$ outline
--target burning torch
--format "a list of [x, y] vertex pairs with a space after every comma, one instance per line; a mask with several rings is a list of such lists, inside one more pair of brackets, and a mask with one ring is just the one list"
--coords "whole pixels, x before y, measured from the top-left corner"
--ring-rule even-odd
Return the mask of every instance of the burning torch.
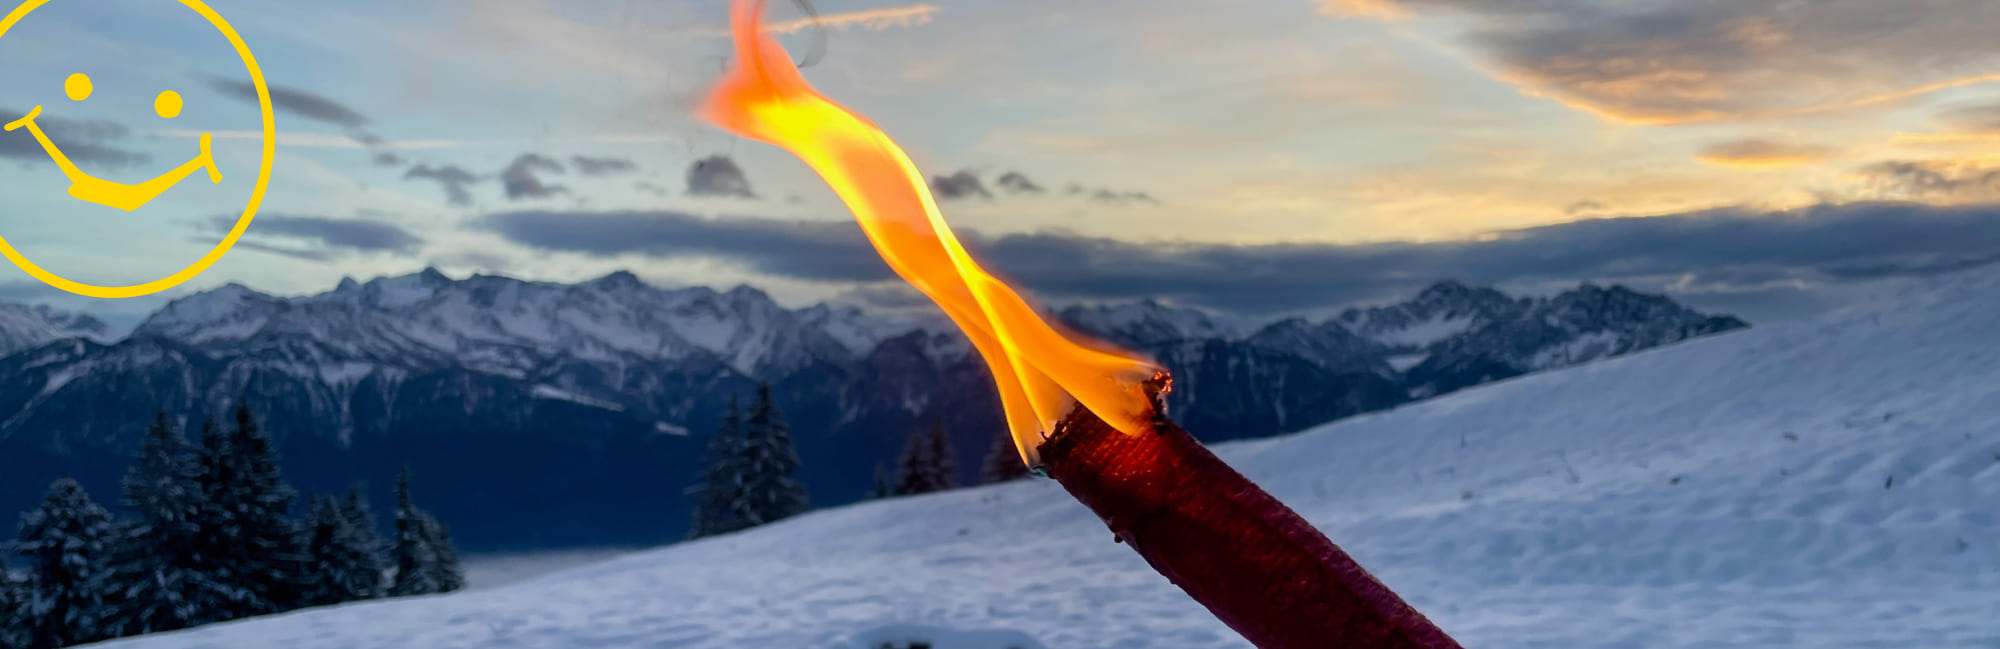
[[781, 147], [808, 163], [848, 206], [877, 250], [895, 272], [938, 304], [968, 338], [992, 371], [1011, 432], [1024, 461], [1052, 477], [1159, 572], [1261, 649], [1340, 647], [1360, 649], [1440, 649], [1460, 646], [1297, 514], [1227, 465], [1167, 418], [1162, 404], [1172, 381], [1164, 369], [1127, 352], [1056, 330], [1016, 292], [978, 266], [945, 223], [920, 172], [898, 146], [873, 123], [822, 96], [805, 81], [782, 46], [762, 29], [763, 0], [734, 0], [732, 8], [733, 65], [702, 107], [704, 118], [733, 133]]

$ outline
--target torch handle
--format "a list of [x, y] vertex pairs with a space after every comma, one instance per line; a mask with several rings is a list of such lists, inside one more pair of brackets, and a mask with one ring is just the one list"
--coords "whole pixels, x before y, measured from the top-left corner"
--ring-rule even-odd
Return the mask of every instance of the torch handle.
[[1116, 430], [1080, 406], [1064, 419], [1040, 450], [1044, 470], [1108, 524], [1118, 540], [1134, 548], [1156, 570], [1261, 649], [1347, 648], [1352, 649], [1459, 649], [1460, 645], [1370, 574], [1310, 523], [1215, 456], [1178, 425], [1159, 417], [1151, 433], [1130, 435]]

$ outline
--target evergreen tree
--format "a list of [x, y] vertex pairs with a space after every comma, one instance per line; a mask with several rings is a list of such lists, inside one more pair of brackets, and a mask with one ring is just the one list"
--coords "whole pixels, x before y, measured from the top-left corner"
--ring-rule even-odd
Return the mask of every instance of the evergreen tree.
[[13, 551], [26, 560], [30, 577], [25, 618], [18, 632], [26, 635], [26, 649], [52, 649], [107, 638], [101, 615], [104, 599], [106, 548], [113, 531], [111, 514], [92, 501], [75, 479], [63, 478], [53, 482], [40, 508], [23, 515]]
[[895, 496], [895, 485], [892, 476], [882, 462], [878, 461], [874, 467], [873, 486], [868, 494], [868, 499], [881, 499]]
[[430, 514], [425, 513], [424, 518], [427, 541], [431, 544], [436, 561], [433, 565], [433, 576], [430, 580], [438, 586], [438, 592], [447, 593], [462, 590], [467, 585], [461, 560], [447, 526]]
[[396, 540], [394, 549], [396, 572], [388, 594], [392, 596], [424, 595], [449, 592], [464, 588], [464, 577], [457, 553], [450, 540], [448, 530], [432, 515], [413, 506], [410, 495], [410, 470], [406, 467], [399, 479], [398, 492], [399, 504], [396, 514]]
[[1030, 471], [1022, 459], [1010, 432], [1002, 428], [995, 437], [994, 442], [984, 460], [982, 467], [982, 478], [985, 484], [991, 484], [1010, 481], [1030, 475]]
[[735, 504], [741, 494], [742, 480], [741, 462], [743, 437], [742, 417], [737, 399], [732, 394], [726, 412], [714, 436], [708, 444], [704, 483], [698, 497], [688, 538], [695, 538], [731, 532], [747, 527], [744, 521], [736, 515]]
[[26, 609], [28, 598], [26, 581], [17, 579], [0, 561], [0, 649], [24, 649], [27, 645], [28, 614]]
[[365, 600], [382, 596], [387, 566], [382, 554], [384, 548], [378, 533], [377, 522], [370, 509], [363, 489], [358, 484], [351, 487], [347, 498], [341, 506], [341, 512], [347, 520], [346, 536], [341, 543], [354, 563], [343, 573], [340, 588], [347, 600]]
[[398, 478], [398, 504], [395, 514], [395, 537], [393, 551], [395, 574], [388, 595], [395, 596], [422, 595], [437, 592], [436, 585], [425, 580], [432, 574], [430, 567], [438, 560], [425, 538], [421, 513], [414, 508], [410, 492], [411, 470], [406, 466]]
[[930, 428], [912, 431], [906, 442], [903, 452], [899, 460], [899, 473], [896, 489], [898, 494], [910, 495], [934, 492], [952, 488], [956, 485], [952, 457], [954, 453], [940, 419], [934, 419]]
[[[301, 606], [321, 606], [374, 598], [381, 592], [382, 563], [372, 530], [364, 532], [356, 529], [357, 525], [372, 525], [364, 508], [357, 517], [351, 506], [329, 496], [315, 498], [304, 542], [311, 570], [302, 591]], [[358, 490], [350, 492], [349, 503], [355, 502], [359, 495]]]
[[309, 562], [313, 568], [306, 583], [302, 585], [299, 604], [306, 607], [331, 605], [343, 601], [339, 588], [338, 569], [335, 565], [338, 539], [343, 535], [347, 520], [337, 504], [325, 496], [313, 497], [304, 535], [304, 544]]
[[273, 442], [257, 425], [248, 404], [240, 404], [235, 411], [235, 426], [225, 434], [210, 427], [204, 432], [201, 459], [205, 510], [200, 525], [199, 541], [209, 577], [217, 585], [207, 621], [228, 620], [289, 610], [298, 606], [306, 569], [296, 525], [288, 516], [296, 492], [284, 482]]
[[133, 517], [121, 523], [109, 553], [107, 624], [114, 635], [132, 635], [185, 628], [199, 623], [203, 614], [200, 601], [203, 593], [215, 589], [203, 573], [202, 557], [198, 553], [198, 523], [204, 507], [198, 476], [200, 466], [190, 446], [161, 410], [149, 426], [139, 456], [123, 480], [122, 505]]
[[809, 507], [809, 498], [804, 486], [791, 476], [800, 468], [800, 460], [781, 412], [773, 400], [769, 384], [759, 386], [758, 397], [746, 420], [740, 458], [742, 489], [732, 510], [748, 526], [766, 524], [805, 512]]

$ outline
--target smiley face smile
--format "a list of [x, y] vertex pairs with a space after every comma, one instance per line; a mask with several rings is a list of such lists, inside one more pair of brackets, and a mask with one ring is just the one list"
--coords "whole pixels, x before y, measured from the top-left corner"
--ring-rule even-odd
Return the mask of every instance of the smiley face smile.
[[[199, 154], [177, 168], [140, 184], [132, 185], [97, 178], [78, 168], [48, 137], [35, 121], [44, 107], [38, 105], [25, 116], [5, 125], [6, 132], [26, 127], [71, 182], [68, 193], [78, 199], [131, 212], [143, 206], [199, 169], [206, 169], [212, 183], [221, 183], [222, 177], [215, 164], [211, 150], [211, 134], [203, 133], [199, 139]], [[160, 92], [155, 101], [155, 111], [162, 119], [170, 119], [179, 115], [183, 103], [179, 94], [171, 90]], [[78, 72], [70, 76], [64, 84], [66, 96], [75, 101], [84, 101], [94, 90], [90, 77]]]

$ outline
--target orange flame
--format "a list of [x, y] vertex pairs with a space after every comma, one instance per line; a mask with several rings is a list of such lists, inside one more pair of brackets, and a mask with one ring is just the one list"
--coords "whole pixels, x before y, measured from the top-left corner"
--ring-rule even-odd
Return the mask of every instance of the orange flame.
[[1153, 407], [1143, 383], [1164, 373], [1158, 366], [1129, 354], [1101, 351], [1064, 335], [1046, 323], [1022, 297], [981, 268], [958, 241], [942, 217], [922, 176], [904, 152], [875, 124], [824, 97], [805, 81], [785, 50], [760, 24], [764, 0], [736, 0], [732, 6], [732, 34], [735, 45], [735, 63], [711, 94], [702, 110], [705, 119], [738, 135], [780, 146], [803, 160], [821, 176], [850, 209], [881, 256], [904, 279], [931, 298], [963, 330], [994, 374], [1012, 435], [1025, 462], [1036, 464], [1035, 448], [1076, 402], [1119, 430], [1135, 434], [1148, 429]]

